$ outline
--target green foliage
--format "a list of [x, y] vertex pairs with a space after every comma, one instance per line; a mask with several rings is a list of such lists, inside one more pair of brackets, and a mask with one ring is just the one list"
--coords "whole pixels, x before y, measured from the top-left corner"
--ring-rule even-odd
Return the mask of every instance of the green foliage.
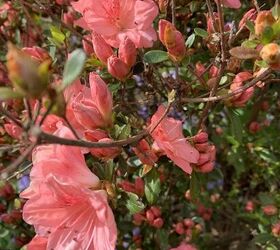
[[62, 84], [60, 88], [62, 90], [64, 89], [71, 84], [78, 78], [82, 71], [85, 63], [86, 58], [86, 54], [80, 49], [76, 49], [71, 55], [67, 62], [66, 63], [65, 67], [64, 67]]

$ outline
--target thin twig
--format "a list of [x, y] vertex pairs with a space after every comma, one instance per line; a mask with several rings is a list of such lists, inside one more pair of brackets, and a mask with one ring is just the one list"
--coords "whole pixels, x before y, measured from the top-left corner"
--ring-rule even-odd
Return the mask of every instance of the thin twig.
[[36, 142], [33, 142], [19, 157], [8, 166], [7, 167], [0, 171], [1, 175], [1, 178], [6, 178], [6, 176], [5, 175], [12, 172], [21, 164], [28, 158], [30, 154], [37, 144], [37, 140]]
[[183, 98], [182, 101], [186, 103], [195, 103], [210, 102], [214, 102], [232, 97], [238, 94], [243, 92], [247, 89], [255, 85], [260, 81], [261, 81], [270, 74], [271, 74], [272, 70], [270, 69], [265, 70], [262, 74], [255, 78], [253, 80], [241, 87], [236, 90], [224, 95], [215, 96], [202, 98]]

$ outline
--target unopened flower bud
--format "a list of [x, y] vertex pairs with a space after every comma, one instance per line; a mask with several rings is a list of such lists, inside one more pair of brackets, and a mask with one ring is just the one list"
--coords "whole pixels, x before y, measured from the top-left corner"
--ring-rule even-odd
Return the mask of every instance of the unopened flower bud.
[[265, 214], [271, 216], [277, 214], [278, 209], [277, 208], [275, 205], [267, 205], [262, 208], [262, 209]]
[[249, 127], [249, 131], [254, 134], [254, 133], [258, 133], [256, 132], [260, 131], [261, 128], [259, 123], [255, 121], [254, 121], [250, 123]]
[[14, 86], [17, 90], [23, 94], [28, 96], [37, 98], [41, 96], [41, 95], [45, 90], [48, 84], [48, 77], [50, 61], [45, 61], [40, 64], [39, 62], [31, 58], [30, 56], [16, 48], [16, 47], [9, 43], [8, 45], [7, 64], [8, 71], [9, 77]]
[[203, 173], [207, 173], [211, 172], [214, 168], [214, 162], [208, 162], [204, 164], [199, 166], [197, 170], [199, 172]]
[[107, 66], [108, 70], [108, 71], [112, 76], [120, 80], [124, 80], [127, 76], [129, 72], [130, 68], [119, 58], [114, 55], [113, 55], [108, 58]]
[[261, 36], [263, 33], [266, 27], [271, 27], [276, 21], [273, 16], [271, 11], [260, 11], [257, 16], [257, 17], [255, 21], [255, 33], [257, 36]]
[[105, 64], [107, 64], [107, 61], [109, 57], [113, 55], [113, 51], [110, 45], [107, 44], [105, 40], [104, 40], [102, 36], [95, 32], [93, 32], [92, 35], [92, 42], [94, 51], [99, 60]]
[[196, 143], [206, 143], [208, 140], [208, 134], [205, 132], [199, 132], [198, 134], [193, 137], [193, 141]]
[[153, 221], [153, 226], [158, 229], [162, 227], [164, 223], [162, 218], [158, 218]]
[[150, 209], [156, 217], [160, 217], [161, 216], [161, 212], [160, 208], [156, 207], [157, 206], [152, 206]]
[[280, 62], [280, 46], [278, 44], [274, 43], [270, 43], [266, 45], [265, 45], [260, 52], [260, 55], [263, 60], [269, 64], [279, 64]]
[[119, 48], [119, 58], [130, 68], [135, 64], [136, 60], [136, 56], [137, 54], [135, 45], [132, 41], [132, 40], [127, 37], [125, 37], [121, 42]]
[[146, 217], [149, 223], [152, 223], [154, 221], [155, 217], [155, 216], [151, 210], [150, 209], [146, 211]]
[[180, 235], [182, 235], [184, 232], [184, 227], [183, 223], [180, 222], [176, 224], [175, 227], [175, 232]]

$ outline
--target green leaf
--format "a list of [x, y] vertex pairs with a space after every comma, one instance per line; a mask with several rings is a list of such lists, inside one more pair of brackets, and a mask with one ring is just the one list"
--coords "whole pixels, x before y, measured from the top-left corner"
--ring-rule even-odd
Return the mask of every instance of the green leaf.
[[17, 92], [16, 92], [12, 89], [8, 87], [0, 87], [0, 101], [4, 101], [17, 98], [21, 98], [23, 96]]
[[194, 30], [195, 34], [203, 38], [207, 38], [208, 36], [208, 34], [206, 30], [199, 28], [195, 28]]
[[148, 51], [144, 56], [144, 61], [147, 63], [154, 64], [162, 62], [168, 60], [169, 57], [167, 52], [159, 50], [150, 50], [152, 51]]
[[152, 204], [156, 201], [159, 195], [160, 191], [160, 182], [159, 175], [156, 169], [153, 169], [146, 175], [145, 180], [145, 195], [149, 203]]
[[265, 28], [261, 38], [262, 45], [263, 43], [264, 45], [269, 43], [273, 40], [274, 36], [274, 33], [273, 28], [268, 26], [268, 27]]
[[129, 124], [120, 126], [116, 124], [114, 127], [115, 132], [114, 132], [117, 139], [125, 139], [129, 137], [131, 133], [131, 126]]
[[244, 40], [246, 41], [242, 42], [241, 47], [245, 47], [250, 49], [254, 49], [258, 46], [259, 42], [260, 41], [254, 40]]
[[57, 27], [55, 26], [51, 26], [50, 28], [51, 34], [53, 39], [52, 40], [54, 43], [59, 45], [63, 44], [66, 37], [65, 36], [61, 30]]
[[62, 90], [66, 88], [67, 86], [71, 84], [78, 78], [82, 71], [86, 60], [86, 55], [82, 49], [76, 49], [75, 51], [71, 53], [70, 57], [66, 63], [64, 70], [63, 75], [62, 85], [60, 90]]
[[259, 52], [256, 49], [244, 47], [242, 46], [237, 46], [239, 47], [235, 47], [231, 49], [230, 49], [229, 53], [234, 57], [244, 60], [248, 59], [257, 58], [259, 56]]
[[160, 245], [160, 249], [162, 250], [166, 250], [169, 249], [168, 246], [168, 241], [169, 235], [167, 231], [163, 229], [159, 229], [161, 230], [157, 230], [156, 235], [157, 238]]
[[190, 48], [194, 43], [195, 39], [195, 34], [191, 34], [187, 39], [185, 43], [186, 46]]
[[199, 197], [200, 191], [200, 182], [199, 178], [198, 173], [197, 173], [193, 171], [191, 175], [190, 186], [190, 192], [192, 200], [194, 201]]
[[273, 31], [275, 36], [279, 37], [280, 33], [280, 20], [279, 20], [273, 24], [272, 27]]
[[254, 237], [254, 242], [256, 242], [262, 244], [267, 244], [267, 242], [273, 239], [273, 236], [271, 234], [267, 233], [264, 233], [260, 234]]
[[280, 7], [279, 2], [280, 1], [276, 0], [275, 3], [274, 7], [271, 9], [272, 14], [275, 19], [278, 20], [280, 16]]
[[230, 109], [229, 110], [230, 127], [232, 136], [240, 143], [242, 142], [242, 128], [243, 130], [242, 123], [240, 117], [241, 115], [239, 111], [238, 110]]
[[136, 194], [132, 193], [127, 193], [129, 198], [127, 201], [126, 206], [130, 213], [131, 214], [135, 214], [141, 211], [145, 208], [145, 205], [143, 203]]
[[267, 205], [271, 205], [275, 203], [274, 199], [268, 194], [263, 192], [261, 193], [260, 194], [259, 192], [258, 197], [262, 205], [263, 206]]
[[250, 31], [253, 35], [255, 32], [255, 26], [253, 22], [249, 20], [246, 21], [246, 26]]

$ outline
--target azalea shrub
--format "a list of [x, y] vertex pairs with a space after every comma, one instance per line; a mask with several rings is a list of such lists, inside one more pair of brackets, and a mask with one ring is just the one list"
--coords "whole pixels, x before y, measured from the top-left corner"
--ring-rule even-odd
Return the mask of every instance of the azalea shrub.
[[0, 250], [111, 250], [120, 249], [136, 250], [263, 249], [280, 250], [280, 181], [279, 121], [280, 101], [279, 73], [280, 67], [280, 1], [218, 0], [195, 1], [173, 0], [24, 0], [0, 1], [0, 172]]

